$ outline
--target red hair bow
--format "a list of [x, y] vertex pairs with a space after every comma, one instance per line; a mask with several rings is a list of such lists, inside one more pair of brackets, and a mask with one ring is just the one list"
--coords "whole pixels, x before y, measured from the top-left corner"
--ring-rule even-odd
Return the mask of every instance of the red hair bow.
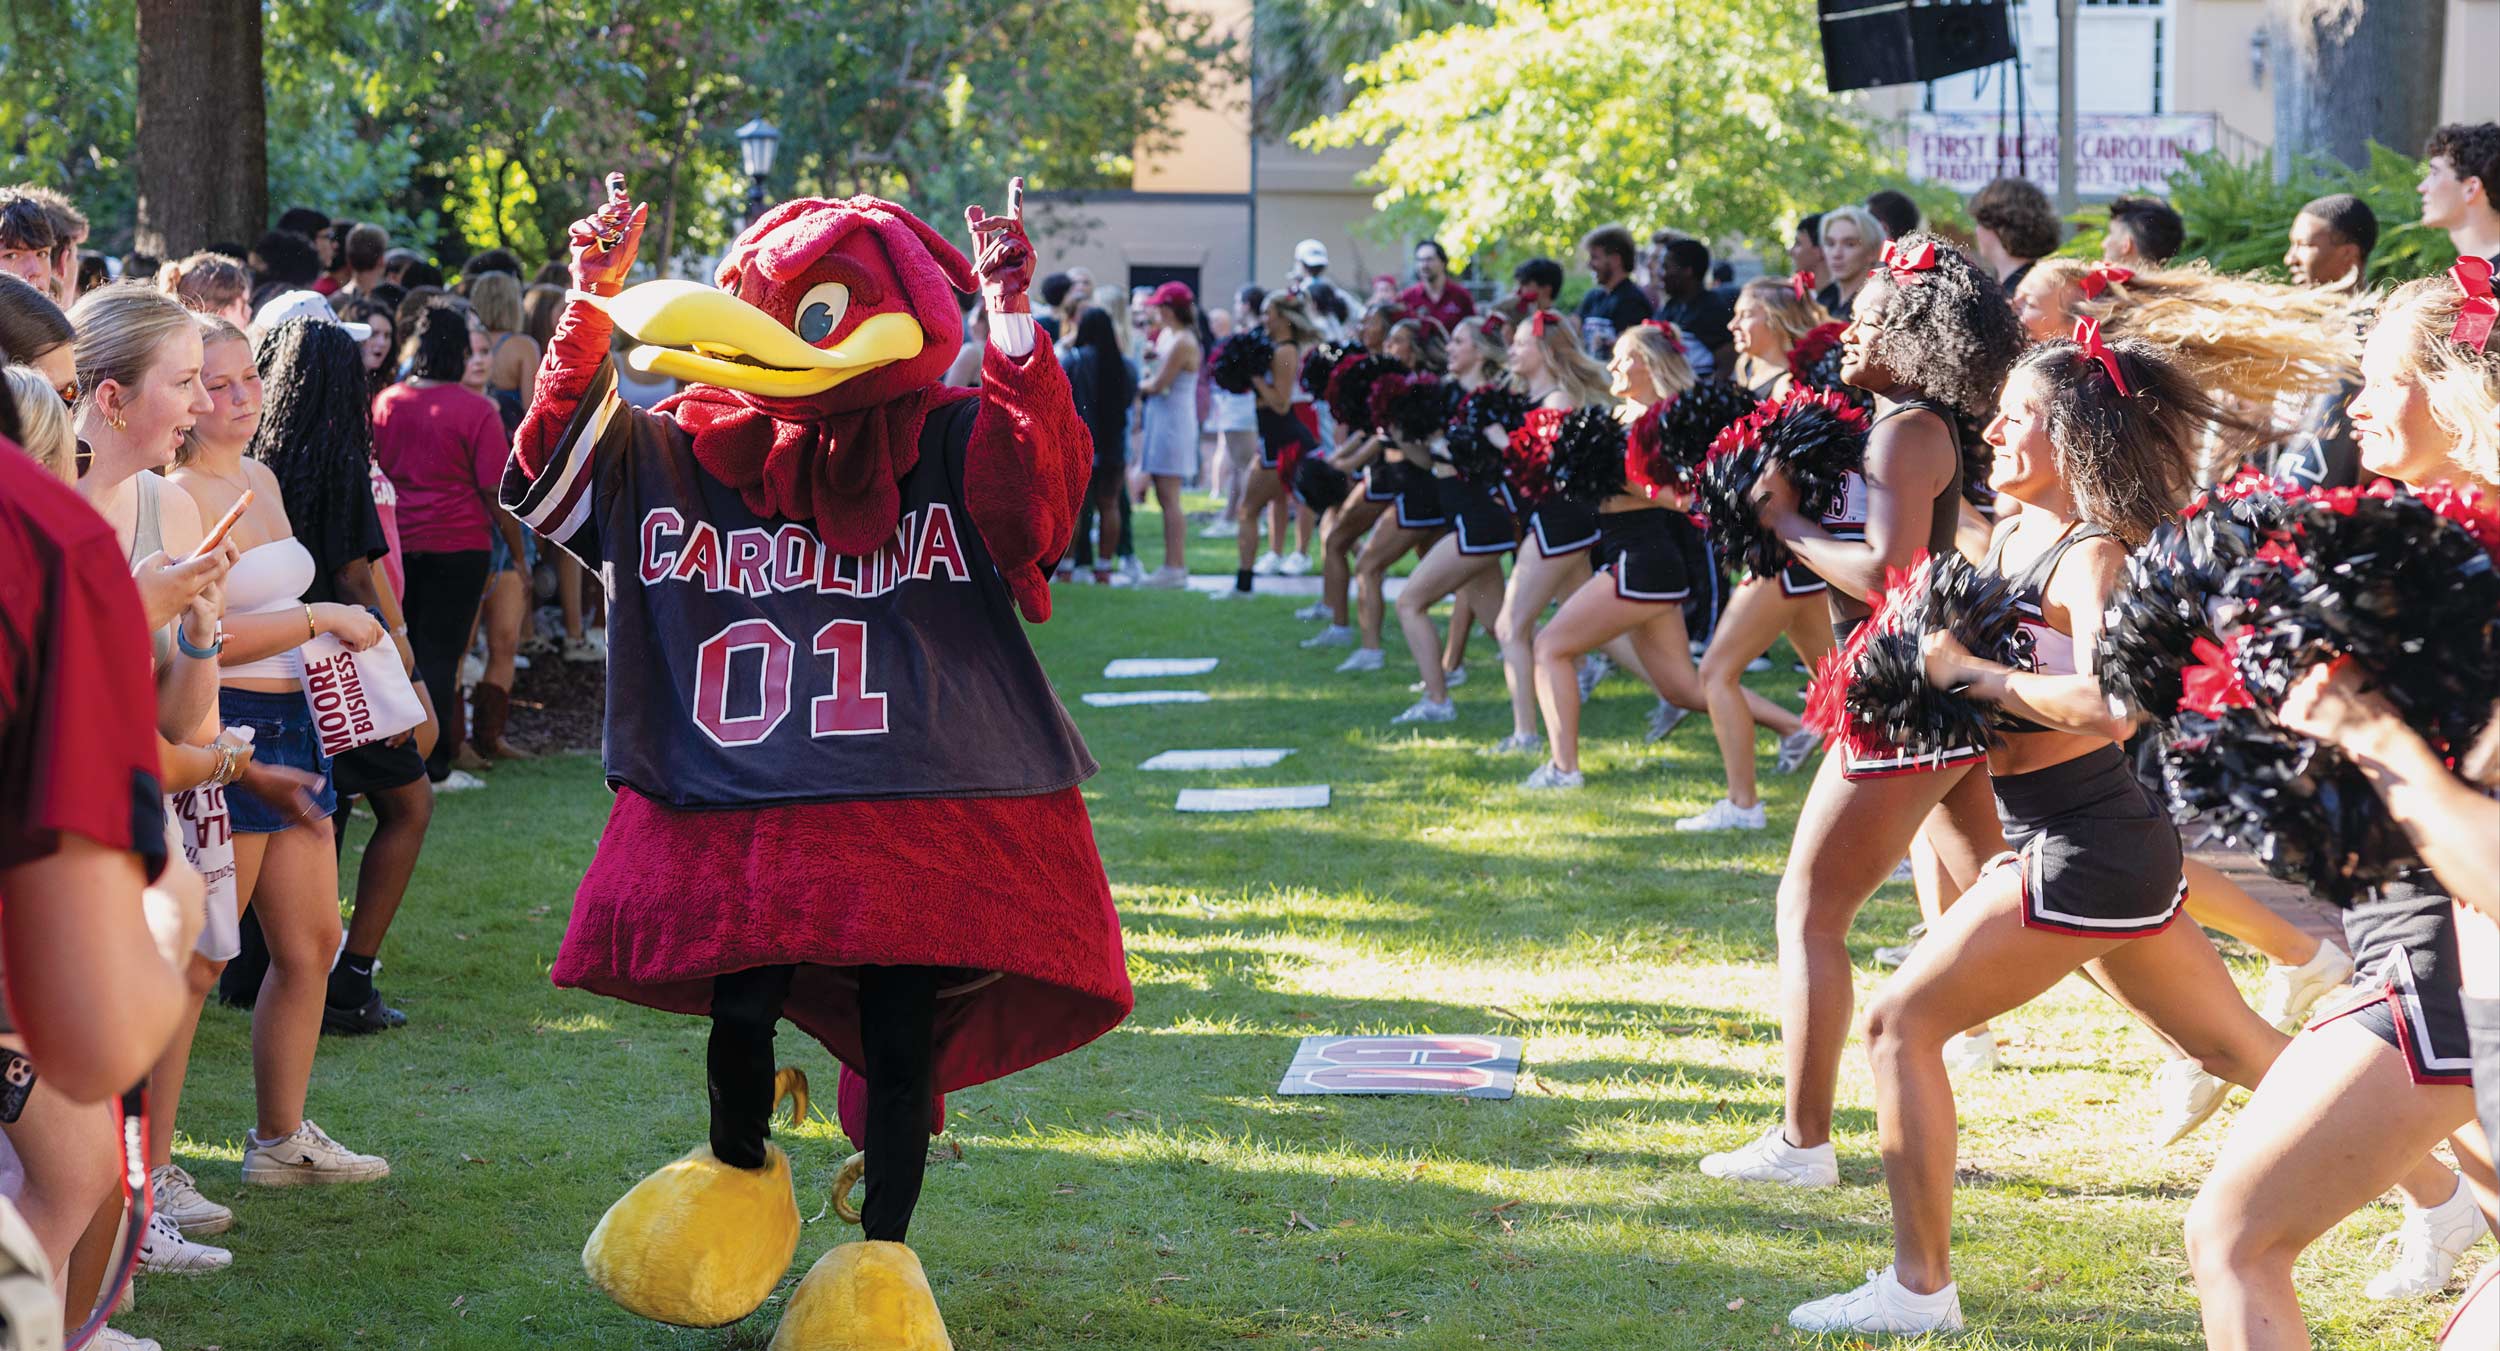
[[2464, 293], [2458, 316], [2449, 335], [2452, 341], [2479, 350], [2485, 345], [2500, 317], [2500, 299], [2495, 299], [2492, 282], [2493, 268], [2490, 259], [2477, 255], [2459, 257], [2447, 273]]
[[1936, 267], [1936, 249], [1933, 240], [1923, 240], [1913, 247], [1904, 247], [1897, 241], [1887, 240], [1881, 252], [1881, 266], [1889, 273], [1897, 285], [1916, 285], [1924, 279], [1920, 275]]
[[2078, 285], [2082, 296], [2086, 300], [2097, 299], [2109, 286], [2134, 280], [2135, 274], [2131, 269], [2103, 264], [2091, 266]]
[[1544, 309], [1537, 309], [1530, 320], [1530, 329], [1533, 336], [1541, 339], [1545, 334], [1554, 312]]
[[2107, 374], [2113, 386], [2122, 397], [2131, 397], [2131, 392], [2119, 369], [2115, 353], [2104, 344], [2098, 321], [2085, 316], [2077, 320], [2073, 340], [2081, 346], [2086, 357], [2099, 363]]
[[1642, 321], [1639, 327], [1655, 328], [1662, 331], [1670, 343], [1681, 346], [1681, 337], [1675, 325], [1669, 322], [1653, 318]]
[[1803, 270], [1793, 275], [1790, 280], [1790, 288], [1797, 299], [1802, 300], [1810, 299], [1814, 294], [1817, 277], [1811, 270]]

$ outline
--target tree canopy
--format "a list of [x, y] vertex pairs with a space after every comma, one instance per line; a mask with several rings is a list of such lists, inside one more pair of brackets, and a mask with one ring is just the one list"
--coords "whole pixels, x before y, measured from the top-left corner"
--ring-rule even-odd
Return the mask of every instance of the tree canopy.
[[1342, 111], [1306, 127], [1294, 139], [1310, 148], [1364, 144], [1382, 147], [1368, 180], [1378, 186], [1383, 229], [1412, 234], [1429, 225], [1457, 258], [1492, 244], [1563, 252], [1587, 228], [1617, 220], [1643, 231], [1664, 225], [1706, 238], [1747, 237], [1774, 248], [1783, 221], [1831, 205], [1833, 185], [1876, 181], [1890, 171], [1871, 132], [1824, 90], [1813, 9], [1790, 0], [1667, 0], [1636, 7], [1597, 0], [1503, 0], [1490, 19], [1411, 38], [1350, 72], [1357, 89]]

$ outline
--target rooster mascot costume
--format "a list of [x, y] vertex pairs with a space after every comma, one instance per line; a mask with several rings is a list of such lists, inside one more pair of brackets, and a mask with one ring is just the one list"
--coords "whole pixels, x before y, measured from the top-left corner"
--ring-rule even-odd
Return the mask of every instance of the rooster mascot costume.
[[[604, 766], [615, 800], [551, 975], [556, 983], [709, 1019], [710, 1140], [632, 1187], [602, 1218], [583, 1252], [593, 1283], [632, 1312], [680, 1326], [726, 1325], [758, 1309], [790, 1268], [800, 1228], [789, 1159], [768, 1138], [773, 1110], [787, 1096], [805, 1114], [805, 1078], [774, 1066], [774, 1028], [786, 1016], [841, 1061], [841, 1124], [862, 1152], [836, 1182], [837, 1206], [866, 1236], [828, 1251], [796, 1288], [771, 1344], [775, 1351], [927, 1351], [950, 1346], [920, 1262], [903, 1243], [945, 1094], [1072, 1051], [1118, 1024], [1132, 1007], [1116, 915], [1078, 784], [1096, 768], [1027, 643], [1018, 620], [1048, 618], [1047, 570], [1069, 537], [1091, 465], [1089, 436], [1025, 298], [1034, 264], [1015, 181], [1005, 217], [967, 209], [977, 265], [903, 207], [871, 197], [790, 201], [762, 215], [732, 245], [711, 287], [667, 279], [624, 289], [646, 215], [612, 174], [606, 204], [571, 229], [573, 291], [548, 350], [504, 483], [505, 506], [602, 575], [611, 604]], [[958, 294], [978, 290], [991, 318], [979, 391], [938, 384], [963, 339]], [[628, 365], [683, 381], [682, 392], [646, 413], [621, 402], [607, 354], [616, 328], [635, 340]], [[860, 1167], [866, 1194], [856, 1213], [841, 1198]]]

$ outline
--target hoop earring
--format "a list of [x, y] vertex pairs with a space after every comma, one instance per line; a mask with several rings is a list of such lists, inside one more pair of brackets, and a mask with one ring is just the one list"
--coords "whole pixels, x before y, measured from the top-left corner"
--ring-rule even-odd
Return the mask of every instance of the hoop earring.
[[126, 431], [126, 421], [123, 417], [113, 414], [107, 414], [106, 420], [109, 426], [117, 432]]

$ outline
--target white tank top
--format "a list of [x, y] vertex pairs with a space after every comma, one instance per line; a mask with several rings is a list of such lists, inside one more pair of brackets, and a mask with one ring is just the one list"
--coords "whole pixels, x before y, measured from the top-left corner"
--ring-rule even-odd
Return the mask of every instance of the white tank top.
[[[225, 585], [227, 612], [234, 614], [263, 614], [302, 609], [304, 594], [315, 580], [315, 562], [307, 549], [292, 536], [268, 542], [243, 553], [229, 572]], [[222, 678], [302, 679], [303, 666], [299, 647], [294, 647], [254, 662], [224, 666]]]

